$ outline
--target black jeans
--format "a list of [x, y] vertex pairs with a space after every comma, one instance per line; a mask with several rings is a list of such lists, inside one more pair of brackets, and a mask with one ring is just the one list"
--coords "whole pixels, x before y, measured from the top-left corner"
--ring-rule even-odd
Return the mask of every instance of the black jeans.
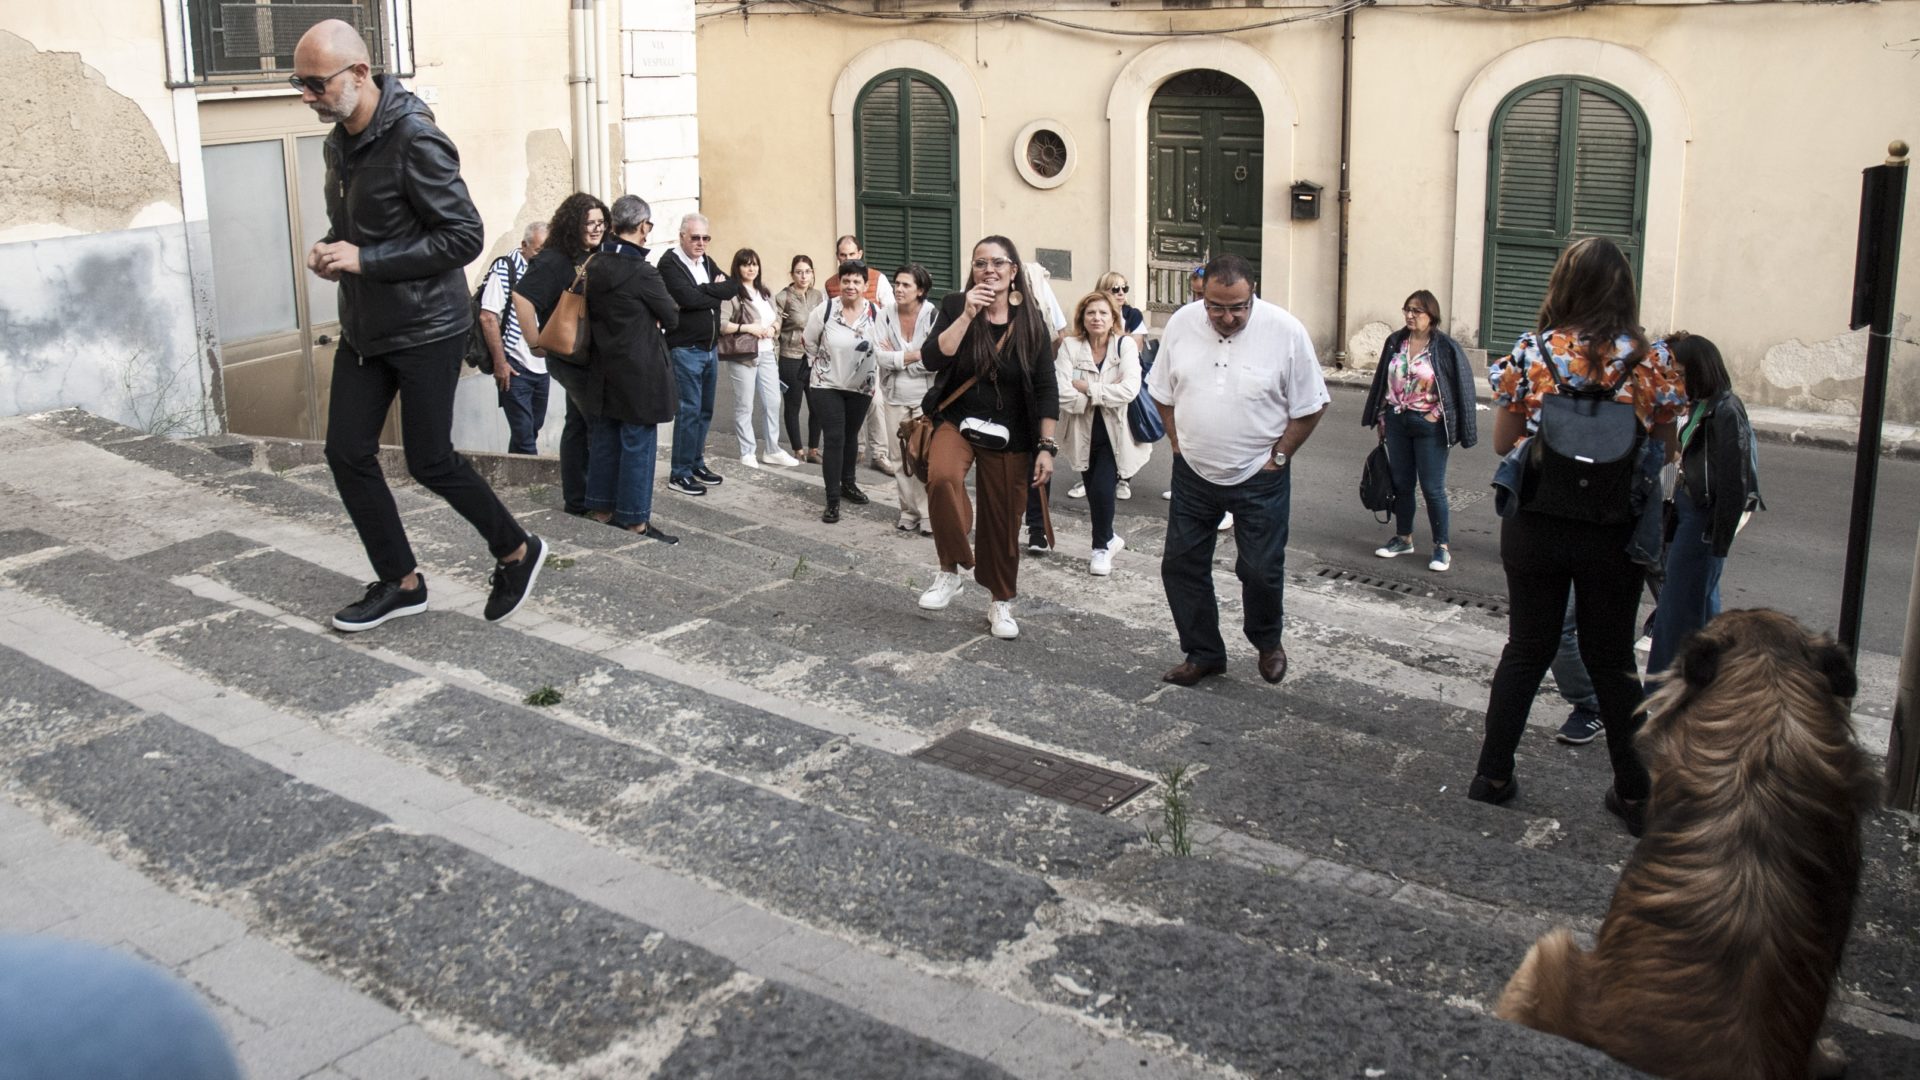
[[1598, 525], [1521, 510], [1502, 522], [1501, 556], [1509, 587], [1509, 637], [1493, 679], [1477, 773], [1497, 782], [1513, 778], [1515, 756], [1535, 694], [1558, 649], [1570, 586], [1574, 594], [1580, 653], [1598, 698], [1617, 793], [1628, 800], [1646, 797], [1650, 779], [1631, 744], [1642, 720], [1634, 714], [1643, 699], [1633, 651], [1644, 571], [1625, 551], [1634, 524]]
[[1260, 471], [1238, 485], [1218, 485], [1203, 479], [1175, 454], [1166, 538], [1161, 565], [1163, 584], [1186, 660], [1204, 666], [1224, 666], [1227, 660], [1213, 581], [1213, 559], [1220, 523], [1227, 512], [1233, 514], [1237, 556], [1235, 570], [1241, 583], [1245, 635], [1257, 650], [1268, 650], [1281, 645], [1286, 548], [1290, 518], [1290, 469]]
[[348, 342], [340, 343], [333, 368], [325, 455], [342, 499], [380, 581], [396, 581], [418, 567], [378, 460], [379, 436], [396, 393], [400, 394], [402, 437], [409, 475], [444, 499], [484, 537], [494, 558], [504, 558], [527, 540], [527, 536], [487, 484], [455, 450], [451, 441], [454, 396], [465, 343], [465, 334], [373, 357], [361, 357]]
[[806, 442], [802, 444], [800, 420], [801, 407], [807, 396], [811, 367], [806, 357], [779, 357], [778, 370], [782, 388], [783, 419], [785, 431], [793, 453], [797, 456], [805, 449], [819, 448], [821, 437], [820, 423], [817, 416], [809, 411], [806, 429]]
[[873, 400], [871, 394], [820, 387], [810, 387], [807, 392], [811, 414], [819, 419], [823, 437], [823, 475], [827, 504], [837, 506], [843, 486], [856, 486], [857, 450], [860, 430]]
[[1116, 463], [1103, 411], [1095, 409], [1088, 466], [1082, 476], [1092, 521], [1092, 547], [1097, 550], [1106, 548], [1112, 539], [1118, 477]]
[[565, 419], [560, 442], [559, 452], [563, 506], [568, 513], [581, 514], [586, 513], [588, 455], [591, 422], [568, 394], [565, 409]]

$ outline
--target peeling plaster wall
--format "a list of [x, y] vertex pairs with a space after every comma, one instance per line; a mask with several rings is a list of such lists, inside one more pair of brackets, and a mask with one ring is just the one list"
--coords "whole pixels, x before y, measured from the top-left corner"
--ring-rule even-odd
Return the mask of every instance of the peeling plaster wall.
[[0, 278], [9, 284], [0, 294], [0, 414], [11, 415], [74, 406], [152, 433], [185, 436], [219, 431], [219, 418], [204, 378], [190, 293], [187, 226], [171, 225], [0, 245]]

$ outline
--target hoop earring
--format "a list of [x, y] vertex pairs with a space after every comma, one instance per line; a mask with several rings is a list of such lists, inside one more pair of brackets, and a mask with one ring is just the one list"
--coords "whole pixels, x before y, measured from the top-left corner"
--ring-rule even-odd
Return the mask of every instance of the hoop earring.
[[1021, 292], [1016, 288], [1010, 290], [1008, 301], [1009, 306], [1014, 307], [1020, 306], [1024, 301]]

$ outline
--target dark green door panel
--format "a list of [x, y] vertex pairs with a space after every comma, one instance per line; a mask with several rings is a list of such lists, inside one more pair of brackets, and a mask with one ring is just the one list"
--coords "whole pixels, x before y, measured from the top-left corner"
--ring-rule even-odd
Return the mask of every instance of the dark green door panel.
[[955, 290], [959, 282], [957, 123], [953, 104], [944, 87], [925, 73], [900, 68], [878, 76], [864, 87], [855, 104], [856, 229], [869, 263], [884, 274], [907, 262], [920, 262], [931, 274], [937, 294]]
[[[1248, 257], [1258, 271], [1261, 254], [1264, 120], [1257, 103], [1246, 97], [1192, 97], [1157, 94], [1149, 111], [1149, 264], [1192, 266], [1217, 253], [1232, 252]], [[1163, 309], [1185, 301], [1185, 275], [1151, 274], [1155, 294], [1147, 297], [1151, 306]]]

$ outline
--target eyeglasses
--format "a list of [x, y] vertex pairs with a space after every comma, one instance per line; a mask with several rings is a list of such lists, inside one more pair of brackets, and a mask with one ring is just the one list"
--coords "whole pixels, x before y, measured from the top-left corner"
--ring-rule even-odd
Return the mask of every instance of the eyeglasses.
[[1252, 299], [1237, 304], [1225, 305], [1203, 300], [1205, 310], [1210, 314], [1244, 313], [1250, 310], [1252, 306]]
[[317, 96], [324, 95], [331, 80], [352, 69], [358, 62], [350, 64], [327, 76], [303, 76], [297, 75], [289, 76], [288, 82], [293, 88], [307, 92]]
[[1129, 286], [1125, 285], [1118, 285], [1110, 287], [1109, 291], [1118, 295], [1125, 295], [1129, 293]]
[[1403, 309], [1403, 315], [1410, 317], [1418, 315], [1423, 315], [1431, 317], [1430, 313], [1419, 307], [1408, 307]]
[[705, 234], [688, 234], [687, 239], [692, 242], [708, 242], [713, 238], [709, 235]]
[[1012, 265], [1012, 260], [1006, 258], [995, 257], [991, 258], [981, 258], [973, 260], [971, 265], [974, 270], [999, 269], [1004, 269]]

